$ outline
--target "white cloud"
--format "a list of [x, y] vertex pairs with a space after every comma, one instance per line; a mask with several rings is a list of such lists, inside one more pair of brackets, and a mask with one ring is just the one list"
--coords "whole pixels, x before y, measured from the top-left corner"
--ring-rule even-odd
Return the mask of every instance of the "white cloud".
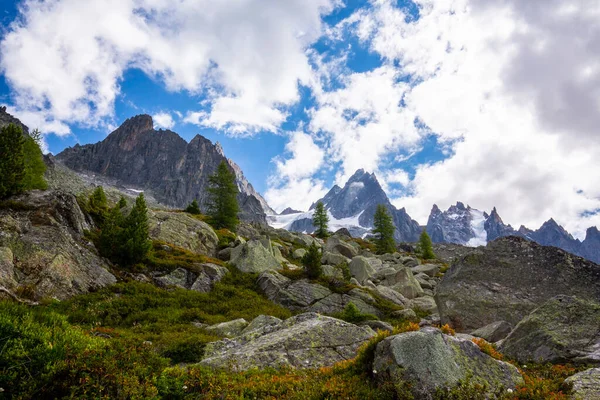
[[166, 129], [172, 129], [175, 124], [175, 122], [171, 114], [167, 112], [160, 112], [152, 116], [155, 125], [158, 127]]
[[323, 196], [327, 192], [321, 180], [310, 178], [324, 167], [324, 152], [313, 140], [311, 136], [302, 132], [295, 132], [290, 135], [290, 139], [285, 148], [290, 157], [286, 159], [279, 157], [273, 160], [276, 166], [275, 174], [269, 178], [269, 188], [264, 196], [274, 210], [281, 211], [288, 207], [301, 210], [307, 210], [314, 200]]
[[284, 2], [276, 0], [215, 1], [205, 0], [181, 0], [176, 3], [166, 0], [59, 0], [44, 2], [25, 0], [21, 7], [22, 17], [11, 25], [0, 46], [1, 58], [0, 67], [16, 94], [16, 107], [20, 112], [36, 112], [60, 122], [94, 125], [113, 114], [114, 102], [120, 91], [119, 85], [124, 71], [129, 68], [139, 68], [161, 81], [171, 90], [183, 90], [208, 94], [210, 110], [196, 122], [203, 125], [228, 130], [235, 134], [260, 130], [276, 131], [286, 116], [284, 109], [298, 100], [298, 82], [309, 82], [312, 73], [305, 50], [322, 34], [322, 15], [331, 11], [337, 4], [337, 0], [289, 0]]
[[391, 152], [407, 151], [418, 144], [422, 134], [414, 125], [415, 114], [400, 105], [409, 88], [408, 84], [400, 80], [400, 72], [389, 66], [383, 66], [372, 71], [352, 74], [345, 78], [341, 89], [330, 92], [322, 92], [317, 95], [317, 106], [312, 110], [309, 128], [314, 132], [323, 135], [328, 143], [328, 154], [332, 161], [341, 163], [341, 169], [336, 176], [336, 183], [342, 184], [358, 169], [377, 170], [382, 157]]
[[[413, 194], [394, 200], [397, 205], [406, 207], [409, 213], [423, 224], [433, 203], [446, 207], [458, 199], [485, 210], [497, 205], [504, 219], [511, 223], [536, 227], [552, 216], [580, 237], [586, 226], [600, 224], [600, 216], [580, 216], [586, 211], [600, 208], [600, 152], [597, 117], [600, 97], [598, 69], [600, 20], [585, 14], [597, 15], [600, 4], [583, 0], [570, 2], [577, 6], [565, 13], [557, 2], [492, 2], [481, 0], [420, 0], [420, 19], [407, 23], [404, 13], [387, 0], [376, 1], [373, 13], [361, 12], [357, 33], [390, 63], [400, 62], [400, 72], [412, 74], [413, 87], [406, 91], [405, 103], [408, 109], [436, 133], [441, 141], [451, 141], [453, 153], [447, 160], [430, 165], [421, 165], [410, 185]], [[573, 73], [583, 66], [590, 66], [579, 74]], [[377, 149], [384, 152], [385, 146], [379, 145]], [[412, 128], [410, 124], [398, 129]], [[352, 139], [353, 132], [346, 134]]]

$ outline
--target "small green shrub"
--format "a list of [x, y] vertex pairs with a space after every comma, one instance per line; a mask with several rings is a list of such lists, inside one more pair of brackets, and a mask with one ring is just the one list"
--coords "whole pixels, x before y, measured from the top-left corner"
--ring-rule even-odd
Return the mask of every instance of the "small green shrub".
[[190, 214], [197, 215], [201, 214], [201, 211], [198, 203], [196, 199], [195, 199], [186, 207], [185, 212]]
[[232, 243], [234, 243], [237, 237], [236, 234], [227, 229], [223, 228], [215, 231], [219, 240], [217, 245], [221, 248], [229, 247], [228, 246]]
[[338, 315], [338, 318], [351, 323], [358, 323], [370, 320], [378, 320], [377, 316], [370, 314], [362, 313], [354, 303], [349, 302], [346, 306], [343, 312]]
[[306, 269], [306, 272], [309, 279], [318, 279], [322, 274], [321, 255], [321, 251], [313, 241], [307, 252], [302, 259], [302, 262]]

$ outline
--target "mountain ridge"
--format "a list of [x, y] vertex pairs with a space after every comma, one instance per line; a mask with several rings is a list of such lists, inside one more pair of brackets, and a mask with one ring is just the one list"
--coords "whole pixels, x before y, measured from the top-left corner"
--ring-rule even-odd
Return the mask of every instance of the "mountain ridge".
[[246, 179], [240, 167], [225, 156], [220, 144], [214, 144], [202, 135], [196, 135], [189, 143], [176, 133], [170, 130], [156, 130], [151, 116], [143, 114], [128, 119], [102, 141], [94, 144], [78, 145], [65, 149], [55, 159], [76, 172], [92, 172], [113, 178], [125, 185], [132, 185], [145, 190], [150, 190], [159, 202], [169, 206], [182, 208], [196, 199], [204, 210], [207, 198], [208, 177], [215, 172], [220, 161], [226, 161], [236, 176], [236, 182], [240, 191], [238, 198], [241, 210], [240, 218], [251, 222], [266, 223], [265, 215], [272, 210], [261, 196]]

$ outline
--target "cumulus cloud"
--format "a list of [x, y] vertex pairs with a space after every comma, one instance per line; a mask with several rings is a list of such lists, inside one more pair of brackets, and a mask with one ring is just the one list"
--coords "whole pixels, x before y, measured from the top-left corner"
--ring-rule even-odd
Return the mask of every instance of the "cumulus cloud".
[[183, 0], [174, 3], [166, 0], [59, 0], [49, 1], [25, 0], [21, 6], [21, 15], [10, 27], [0, 45], [1, 58], [0, 68], [16, 94], [16, 108], [21, 112], [36, 112], [59, 123], [97, 124], [113, 114], [115, 99], [120, 91], [119, 84], [125, 69], [138, 68], [164, 83], [168, 89], [208, 95], [208, 107], [195, 122], [203, 125], [231, 131], [235, 134], [265, 130], [275, 131], [286, 118], [285, 108], [298, 100], [298, 82], [307, 82], [312, 74], [306, 53], [306, 48], [321, 35], [322, 23], [321, 16], [331, 11], [337, 4], [336, 0], [303, 1], [252, 0], [238, 1]]
[[356, 34], [391, 65], [398, 65], [399, 71], [412, 75], [412, 84], [405, 96], [406, 107], [444, 141], [451, 143], [452, 155], [443, 161], [419, 166], [409, 194], [394, 200], [397, 205], [406, 207], [413, 217], [424, 223], [433, 202], [445, 208], [459, 199], [486, 210], [496, 205], [507, 222], [535, 227], [552, 216], [580, 237], [586, 226], [600, 224], [600, 217], [585, 212], [600, 209], [600, 146], [589, 147], [599, 139], [597, 124], [599, 102], [598, 79], [598, 32], [600, 20], [588, 15], [597, 15], [599, 3], [582, 0], [569, 2], [573, 7], [563, 7], [565, 2], [457, 0], [440, 1], [420, 0], [420, 18], [414, 21], [388, 0], [375, 1], [373, 9], [354, 16], [357, 24]]
[[310, 131], [323, 135], [328, 144], [328, 154], [333, 161], [341, 163], [341, 168], [336, 177], [337, 184], [342, 184], [358, 169], [363, 168], [370, 171], [377, 170], [382, 156], [391, 152], [405, 152], [417, 145], [423, 133], [414, 125], [415, 115], [412, 111], [401, 106], [404, 97], [409, 89], [409, 85], [400, 79], [400, 73], [391, 66], [383, 66], [372, 71], [351, 74], [343, 79], [343, 87], [333, 91], [319, 93], [316, 97], [317, 104], [311, 112]]
[[175, 124], [173, 117], [170, 113], [166, 112], [160, 112], [152, 116], [155, 125], [158, 127], [166, 129], [172, 129]]
[[285, 148], [288, 158], [278, 157], [273, 160], [276, 167], [275, 174], [269, 178], [269, 188], [265, 194], [265, 198], [275, 210], [280, 211], [288, 207], [302, 210], [306, 210], [314, 200], [320, 198], [327, 192], [322, 180], [314, 179], [310, 177], [323, 168], [325, 152], [316, 144], [311, 136], [302, 132], [293, 132]]

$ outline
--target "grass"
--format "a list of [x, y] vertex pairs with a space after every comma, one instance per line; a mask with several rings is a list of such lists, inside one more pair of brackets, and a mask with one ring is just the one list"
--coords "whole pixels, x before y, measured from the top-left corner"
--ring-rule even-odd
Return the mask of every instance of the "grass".
[[[154, 240], [152, 243], [152, 249], [148, 255], [142, 267], [152, 271], [170, 272], [178, 268], [183, 268], [194, 272], [198, 272], [198, 264], [210, 263], [222, 266], [226, 265], [223, 261], [210, 257], [192, 252], [183, 248], [165, 242]], [[169, 250], [165, 250], [168, 246]]]
[[249, 321], [262, 314], [275, 316], [284, 319], [291, 316], [291, 312], [271, 302], [259, 293], [256, 283], [256, 276], [252, 274], [244, 274], [234, 270], [220, 282], [216, 283], [211, 293], [202, 293], [181, 289], [164, 290], [149, 284], [134, 282], [120, 283], [95, 293], [84, 295], [59, 303], [52, 303], [49, 308], [58, 313], [68, 316], [69, 322], [92, 332], [99, 328], [110, 328], [116, 339], [133, 339], [152, 342], [154, 349], [161, 355], [170, 359], [174, 362], [195, 362], [201, 359], [205, 344], [220, 338], [194, 326], [192, 322], [206, 323], [210, 325], [239, 318], [244, 318]]
[[[271, 369], [245, 371], [213, 370], [196, 365], [181, 366], [176, 364], [197, 353], [197, 343], [214, 339], [189, 324], [190, 319], [203, 319], [211, 323], [241, 315], [249, 319], [260, 312], [270, 311], [265, 303], [247, 303], [250, 295], [242, 292], [240, 301], [221, 297], [231, 297], [224, 286], [213, 297], [177, 290], [168, 291], [137, 283], [126, 283], [92, 294], [77, 297], [66, 302], [33, 307], [0, 300], [0, 385], [3, 389], [3, 398], [22, 399], [86, 398], [105, 399], [387, 399], [412, 399], [407, 382], [376, 379], [372, 366], [377, 345], [388, 336], [420, 329], [416, 323], [404, 323], [392, 332], [380, 332], [360, 348], [356, 358], [329, 367], [309, 370]], [[586, 368], [566, 365], [537, 365], [519, 366], [525, 382], [511, 393], [505, 391], [492, 398], [540, 400], [544, 399], [567, 400], [571, 389], [563, 383], [566, 378]], [[487, 399], [484, 387], [470, 383], [468, 379], [450, 390], [442, 390], [432, 394], [434, 399]], [[248, 288], [249, 281], [232, 273], [225, 286], [237, 283]], [[229, 304], [226, 310], [220, 304], [209, 304], [211, 299]]]

